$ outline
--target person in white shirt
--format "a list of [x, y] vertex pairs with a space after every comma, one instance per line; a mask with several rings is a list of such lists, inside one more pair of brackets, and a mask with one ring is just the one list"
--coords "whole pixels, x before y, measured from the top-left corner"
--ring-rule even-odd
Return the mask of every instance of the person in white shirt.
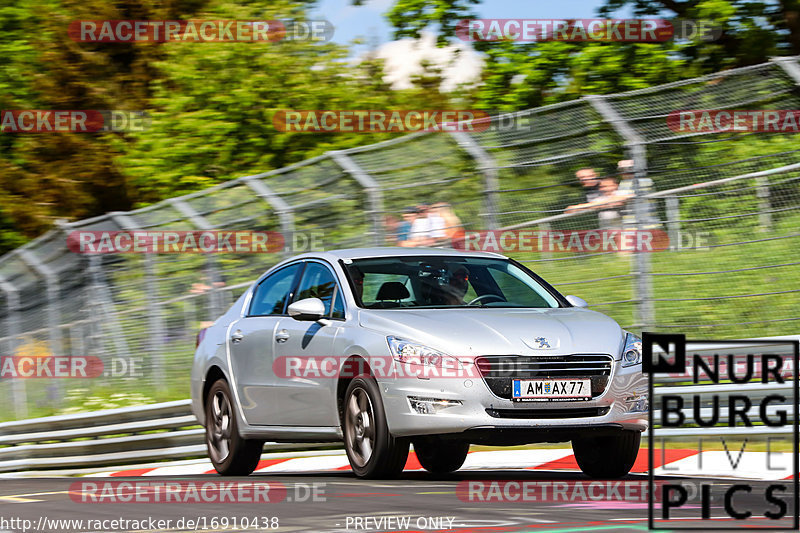
[[446, 224], [443, 218], [437, 214], [430, 211], [429, 206], [423, 204], [418, 207], [418, 216], [413, 222], [410, 229], [408, 239], [400, 243], [401, 246], [409, 247], [430, 246], [446, 238], [445, 228]]

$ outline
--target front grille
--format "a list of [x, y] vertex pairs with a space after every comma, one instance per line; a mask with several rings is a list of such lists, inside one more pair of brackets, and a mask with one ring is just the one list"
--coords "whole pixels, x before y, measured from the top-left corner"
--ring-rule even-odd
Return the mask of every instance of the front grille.
[[512, 399], [512, 379], [547, 379], [591, 378], [592, 398], [602, 394], [607, 387], [611, 372], [613, 359], [610, 355], [596, 354], [579, 354], [577, 355], [530, 356], [505, 355], [501, 356], [479, 356], [475, 362], [486, 384], [495, 395], [507, 399]]
[[534, 409], [486, 409], [487, 414], [495, 418], [518, 419], [560, 419], [603, 416], [608, 413], [610, 407], [593, 407], [591, 408], [560, 408], [554, 409], [550, 408]]

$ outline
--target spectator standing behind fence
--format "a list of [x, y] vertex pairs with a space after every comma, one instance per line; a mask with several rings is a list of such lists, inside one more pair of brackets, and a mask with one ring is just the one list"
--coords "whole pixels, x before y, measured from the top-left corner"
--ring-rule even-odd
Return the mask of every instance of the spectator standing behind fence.
[[593, 202], [599, 199], [603, 195], [600, 191], [600, 180], [592, 168], [587, 167], [579, 170], [574, 174], [583, 188], [586, 198], [586, 202], [581, 204], [574, 204], [569, 206], [565, 209], [565, 213], [571, 213], [591, 208], [587, 207]]
[[620, 228], [622, 219], [620, 210], [629, 198], [631, 196], [626, 192], [620, 191], [618, 183], [615, 178], [607, 177], [598, 180], [598, 195], [592, 200], [586, 203], [569, 206], [566, 210], [567, 213], [583, 211], [598, 211], [599, 224], [601, 229], [611, 229]]
[[433, 203], [432, 210], [443, 220], [444, 224], [443, 230], [445, 235], [445, 241], [443, 244], [450, 246], [457, 240], [463, 239], [464, 233], [463, 227], [460, 219], [454, 212], [450, 204], [443, 202]]
[[397, 244], [402, 246], [402, 243], [410, 239], [410, 235], [411, 227], [417, 216], [416, 208], [412, 207], [405, 207], [402, 213], [402, 219], [399, 223], [396, 229], [396, 240]]
[[601, 196], [600, 187], [600, 181], [595, 172], [594, 169], [588, 167], [578, 170], [575, 174], [585, 193], [587, 202], [591, 202], [597, 199]]
[[622, 223], [622, 219], [621, 210], [629, 197], [626, 193], [621, 192], [617, 180], [613, 178], [603, 178], [600, 182], [599, 187], [600, 197], [595, 201], [598, 206], [598, 217], [601, 229], [621, 229]]
[[399, 240], [400, 227], [403, 222], [395, 217], [391, 215], [385, 215], [383, 218], [385, 233], [385, 242], [393, 244]]
[[437, 242], [442, 242], [446, 237], [445, 230], [445, 222], [439, 214], [432, 211], [429, 205], [425, 204], [421, 204], [417, 209], [417, 216], [411, 225], [408, 239], [399, 244], [402, 246], [407, 247], [432, 246]]

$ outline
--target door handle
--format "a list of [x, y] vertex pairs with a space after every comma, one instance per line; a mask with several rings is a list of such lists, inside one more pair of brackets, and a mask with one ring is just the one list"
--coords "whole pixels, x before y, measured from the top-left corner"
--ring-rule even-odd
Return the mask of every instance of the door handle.
[[285, 330], [280, 330], [275, 336], [275, 340], [279, 343], [283, 343], [287, 341], [290, 337], [288, 331], [284, 329]]
[[244, 335], [243, 335], [241, 330], [236, 330], [235, 332], [231, 334], [230, 338], [231, 342], [235, 344], [241, 342], [239, 341], [243, 340]]

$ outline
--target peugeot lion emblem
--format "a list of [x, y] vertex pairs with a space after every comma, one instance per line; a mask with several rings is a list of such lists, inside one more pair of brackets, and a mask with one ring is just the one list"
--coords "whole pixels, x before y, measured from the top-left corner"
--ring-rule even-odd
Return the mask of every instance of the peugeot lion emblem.
[[551, 347], [548, 341], [545, 337], [537, 337], [533, 340], [538, 344], [538, 348], [543, 349], [547, 348], [547, 349], [551, 348]]

